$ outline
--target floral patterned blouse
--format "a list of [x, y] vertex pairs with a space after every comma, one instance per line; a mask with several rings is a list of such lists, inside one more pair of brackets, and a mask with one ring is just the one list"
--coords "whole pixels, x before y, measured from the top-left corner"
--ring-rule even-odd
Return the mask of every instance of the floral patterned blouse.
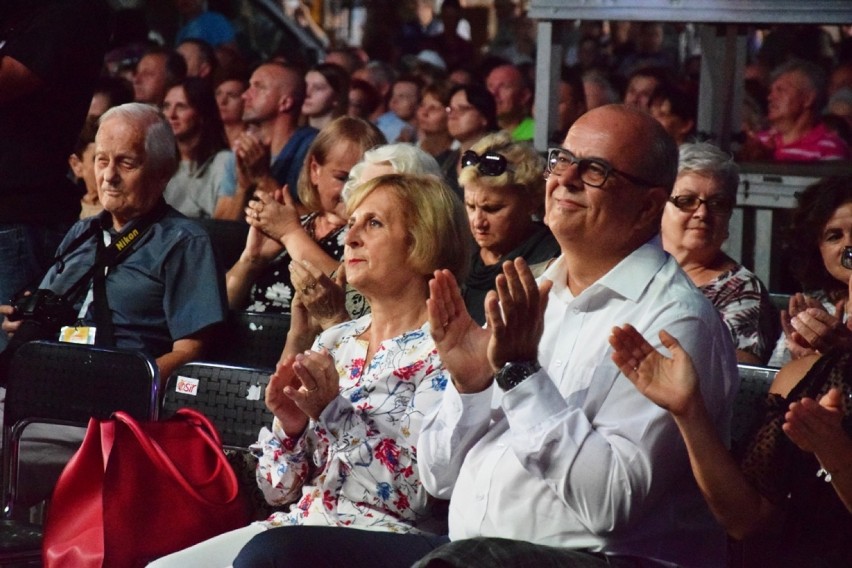
[[300, 438], [289, 438], [276, 418], [270, 431], [264, 427], [254, 450], [260, 452], [257, 473], [258, 483], [269, 503], [282, 505], [296, 501], [287, 512], [276, 512], [266, 521], [270, 526], [301, 525], [349, 526], [360, 528], [398, 532], [417, 532], [431, 515], [431, 502], [418, 477], [416, 444], [424, 417], [438, 406], [449, 377], [443, 367], [430, 334], [428, 324], [381, 343], [369, 364], [365, 368], [366, 342], [357, 338], [371, 325], [371, 315], [335, 326], [318, 337], [313, 349], [327, 348], [336, 362], [340, 381], [340, 395], [325, 408], [317, 421], [312, 420]]
[[765, 362], [770, 358], [780, 326], [777, 313], [765, 287], [758, 277], [743, 266], [738, 264], [699, 288], [717, 309], [730, 332], [736, 349], [748, 352]]
[[[290, 313], [290, 304], [294, 295], [293, 287], [290, 278], [289, 265], [292, 259], [285, 249], [264, 271], [252, 286], [247, 311], [271, 313]], [[324, 252], [336, 260], [341, 260], [343, 256], [346, 231], [346, 224], [320, 239], [315, 239]], [[301, 218], [301, 224], [309, 234], [313, 236], [313, 227], [318, 213], [312, 213]]]

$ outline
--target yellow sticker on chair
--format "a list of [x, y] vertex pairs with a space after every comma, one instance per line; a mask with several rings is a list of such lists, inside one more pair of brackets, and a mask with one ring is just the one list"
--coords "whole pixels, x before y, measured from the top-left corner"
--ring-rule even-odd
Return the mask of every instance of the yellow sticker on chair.
[[96, 328], [89, 326], [63, 326], [60, 331], [59, 337], [59, 341], [64, 342], [88, 345], [94, 345], [95, 342]]

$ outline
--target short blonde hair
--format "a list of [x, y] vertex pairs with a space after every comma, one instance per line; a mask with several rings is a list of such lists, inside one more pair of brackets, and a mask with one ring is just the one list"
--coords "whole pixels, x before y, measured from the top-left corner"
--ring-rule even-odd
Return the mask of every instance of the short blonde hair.
[[302, 203], [309, 211], [316, 212], [322, 211], [317, 187], [311, 181], [310, 177], [311, 157], [320, 165], [325, 164], [333, 146], [349, 143], [354, 144], [359, 148], [359, 159], [367, 149], [386, 143], [382, 133], [372, 124], [362, 119], [346, 116], [341, 116], [330, 122], [319, 132], [309, 148], [299, 176], [297, 189], [299, 198]]
[[409, 232], [409, 257], [412, 267], [428, 279], [436, 269], [449, 269], [460, 284], [466, 279], [471, 255], [470, 238], [467, 219], [461, 200], [444, 182], [433, 176], [421, 176], [409, 174], [387, 174], [375, 178], [355, 187], [347, 200], [347, 216], [351, 214], [372, 192], [379, 188], [387, 188], [400, 200], [406, 226]]
[[498, 176], [487, 176], [482, 174], [476, 165], [472, 165], [462, 168], [459, 178], [459, 185], [463, 187], [468, 184], [473, 183], [488, 187], [514, 187], [529, 195], [535, 202], [534, 211], [538, 211], [544, 203], [545, 180], [543, 176], [544, 168], [544, 161], [538, 154], [532, 146], [527, 143], [513, 141], [509, 133], [504, 131], [486, 135], [473, 145], [470, 149], [480, 156], [488, 152], [496, 152], [505, 158], [509, 167], [504, 173]]

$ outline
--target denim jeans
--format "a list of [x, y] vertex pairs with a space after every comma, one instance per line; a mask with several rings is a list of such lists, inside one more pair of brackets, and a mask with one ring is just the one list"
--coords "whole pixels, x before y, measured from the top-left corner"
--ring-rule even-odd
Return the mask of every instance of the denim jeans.
[[[71, 224], [62, 224], [47, 226], [28, 224], [0, 224], [0, 304], [8, 304], [15, 294], [27, 286], [36, 287], [52, 261], [56, 250]], [[0, 332], [0, 351], [4, 350], [7, 340], [5, 333]]]

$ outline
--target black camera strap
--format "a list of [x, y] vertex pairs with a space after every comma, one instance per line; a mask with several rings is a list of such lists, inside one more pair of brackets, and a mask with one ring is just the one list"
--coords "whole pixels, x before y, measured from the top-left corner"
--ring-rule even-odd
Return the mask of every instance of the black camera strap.
[[101, 346], [114, 346], [114, 328], [106, 294], [106, 276], [108, 270], [120, 264], [136, 248], [132, 245], [148, 231], [150, 227], [167, 213], [168, 206], [162, 197], [152, 210], [129, 223], [123, 231], [113, 237], [109, 245], [104, 244], [103, 232], [111, 227], [112, 220], [109, 212], [104, 212], [93, 221], [90, 228], [73, 241], [65, 252], [66, 255], [80, 246], [94, 235], [97, 249], [94, 264], [68, 290], [64, 296], [69, 303], [75, 304], [80, 295], [88, 290], [89, 282], [91, 282], [93, 295], [92, 305], [96, 329], [95, 344]]

